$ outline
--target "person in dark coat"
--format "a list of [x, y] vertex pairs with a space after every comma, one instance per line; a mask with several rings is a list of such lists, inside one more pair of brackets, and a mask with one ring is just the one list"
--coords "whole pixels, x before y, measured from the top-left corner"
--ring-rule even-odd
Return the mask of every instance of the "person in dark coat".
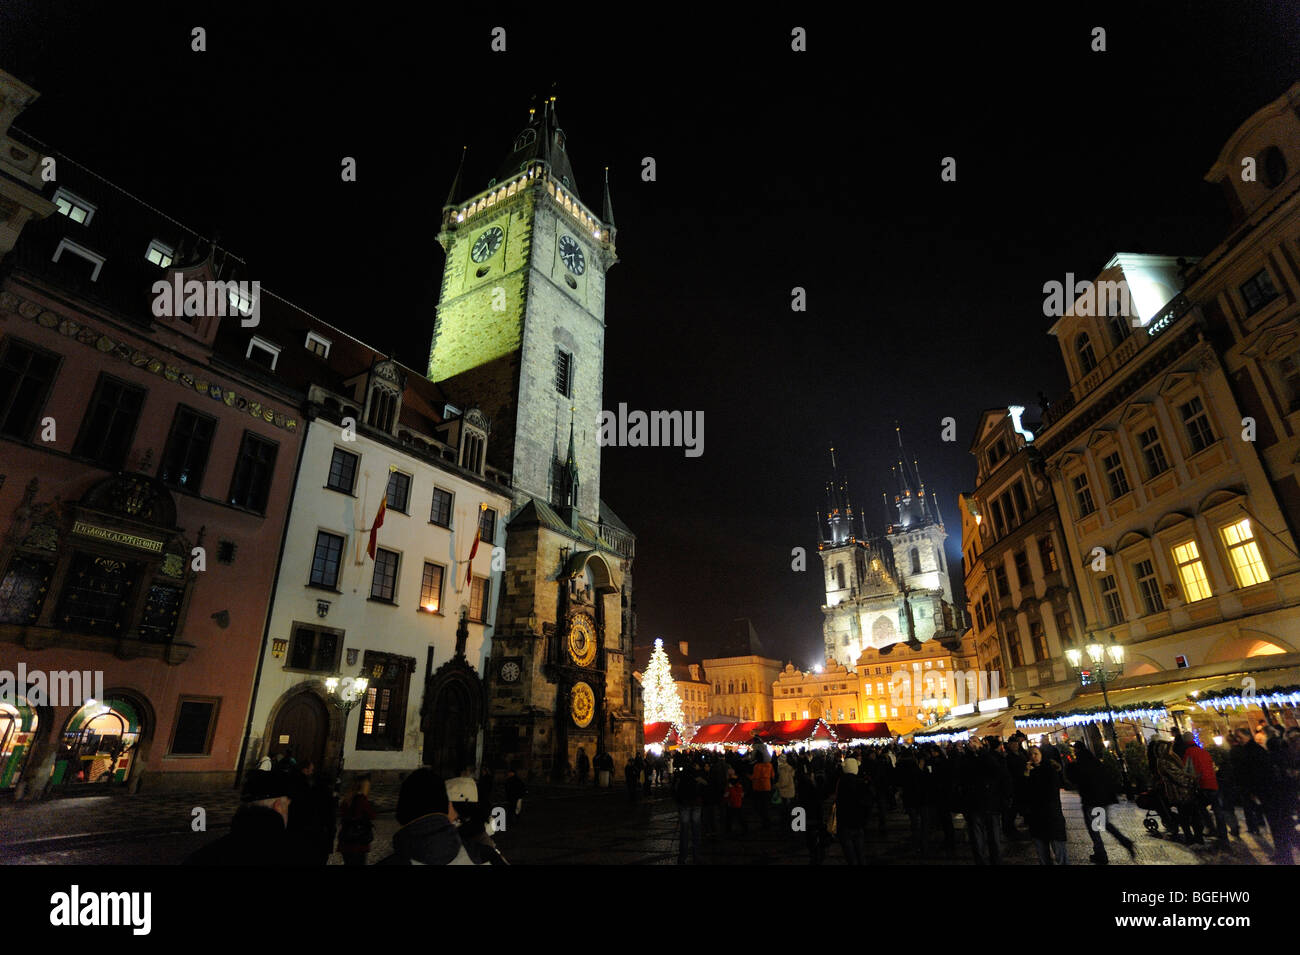
[[184, 864], [198, 866], [238, 866], [277, 867], [307, 864], [300, 843], [290, 836], [287, 828], [294, 781], [288, 773], [256, 769], [248, 774], [242, 796], [242, 804], [235, 814], [229, 833], [197, 850], [186, 859]]
[[1012, 841], [1022, 837], [1016, 826], [1016, 817], [1023, 814], [1027, 794], [1026, 790], [1029, 766], [1028, 757], [1023, 748], [1026, 737], [1018, 732], [1007, 741], [1005, 759], [1009, 777], [1012, 784], [1012, 799], [1004, 809], [1002, 816], [1002, 826], [1004, 838]]
[[314, 762], [309, 760], [300, 766], [295, 784], [288, 820], [288, 833], [302, 844], [302, 851], [310, 864], [326, 865], [334, 847], [337, 815], [337, 804], [331, 783], [317, 774]]
[[1060, 803], [1061, 767], [1059, 763], [1047, 761], [1040, 747], [1034, 746], [1029, 748], [1029, 759], [1024, 769], [1023, 806], [1029, 834], [1036, 846], [1040, 864], [1051, 865], [1054, 857], [1056, 865], [1067, 865], [1066, 823]]
[[381, 861], [379, 865], [485, 865], [491, 863], [477, 857], [463, 841], [455, 824], [456, 816], [444, 780], [430, 769], [422, 768], [412, 773], [401, 785], [395, 818], [401, 827], [393, 837], [393, 854]]
[[865, 830], [867, 811], [866, 792], [858, 773], [858, 762], [851, 758], [844, 761], [841, 774], [836, 782], [835, 799], [837, 835], [848, 865], [866, 865], [865, 840]]
[[362, 775], [353, 780], [348, 797], [344, 801], [340, 815], [341, 819], [338, 840], [338, 850], [342, 854], [345, 865], [364, 865], [373, 840], [373, 824], [376, 814], [373, 804], [369, 801], [370, 779], [369, 775]]
[[1129, 853], [1131, 857], [1136, 858], [1134, 843], [1115, 827], [1108, 808], [1117, 802], [1117, 796], [1106, 775], [1103, 765], [1088, 749], [1082, 741], [1074, 743], [1075, 758], [1066, 771], [1066, 777], [1072, 787], [1078, 791], [1086, 826], [1094, 847], [1094, 853], [1089, 860], [1099, 865], [1108, 865], [1108, 855], [1100, 834], [1103, 829], [1119, 842]]
[[796, 781], [796, 805], [805, 811], [805, 839], [809, 854], [809, 864], [814, 865], [823, 864], [828, 837], [826, 833], [823, 812], [824, 794], [817, 785], [809, 764], [805, 762], [800, 765]]
[[918, 757], [909, 750], [900, 758], [897, 770], [897, 778], [904, 809], [908, 814], [910, 833], [910, 844], [912, 852], [919, 855], [924, 852], [927, 835], [924, 816], [925, 810], [924, 756]]
[[1256, 742], [1248, 729], [1240, 728], [1233, 733], [1234, 744], [1230, 756], [1239, 793], [1247, 808], [1247, 823], [1251, 822], [1251, 810], [1263, 816], [1267, 821], [1274, 844], [1273, 860], [1279, 864], [1292, 864], [1296, 837], [1290, 804], [1287, 798], [1286, 783], [1283, 767], [1268, 750]]
[[639, 771], [638, 768], [638, 760], [630, 757], [626, 763], [624, 771], [625, 780], [625, 784], [628, 794], [629, 802], [635, 803], [638, 786]]
[[1010, 797], [1010, 782], [1004, 761], [993, 754], [986, 743], [975, 737], [967, 742], [967, 750], [961, 762], [958, 778], [961, 791], [963, 812], [970, 836], [972, 852], [977, 865], [1000, 865], [1002, 861], [1001, 842], [1001, 814], [1003, 806]]
[[584, 747], [579, 747], [577, 753], [576, 761], [577, 777], [578, 784], [585, 784], [588, 777], [588, 773], [590, 768], [590, 762]]

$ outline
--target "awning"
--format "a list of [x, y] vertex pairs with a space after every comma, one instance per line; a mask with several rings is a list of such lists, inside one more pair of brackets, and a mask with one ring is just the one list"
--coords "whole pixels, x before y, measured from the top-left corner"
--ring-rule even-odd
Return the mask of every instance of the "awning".
[[989, 713], [972, 713], [942, 721], [927, 729], [915, 731], [911, 734], [914, 741], [928, 741], [945, 742], [954, 738], [964, 739], [972, 729], [989, 720]]
[[676, 745], [680, 743], [680, 735], [676, 727], [669, 721], [644, 724], [644, 739], [645, 745]]
[[1221, 678], [1212, 686], [1204, 688], [1187, 702], [1203, 709], [1222, 710], [1264, 705], [1293, 707], [1300, 706], [1300, 668], [1292, 667], [1236, 675], [1227, 679]]
[[830, 724], [830, 729], [841, 743], [857, 740], [864, 740], [892, 738], [892, 733], [885, 722], [850, 722], [848, 723], [836, 723]]
[[704, 725], [698, 728], [691, 741], [693, 745], [721, 744], [725, 741], [735, 726], [740, 724], [721, 723]]

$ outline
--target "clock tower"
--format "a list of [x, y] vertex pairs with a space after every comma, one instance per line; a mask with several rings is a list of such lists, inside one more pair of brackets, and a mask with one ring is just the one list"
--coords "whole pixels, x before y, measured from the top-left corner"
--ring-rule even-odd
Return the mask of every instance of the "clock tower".
[[606, 272], [618, 261], [607, 174], [599, 217], [582, 202], [552, 95], [533, 110], [496, 175], [476, 194], [464, 188], [464, 158], [443, 210], [439, 242], [447, 253], [429, 360], [429, 375], [450, 396], [462, 396], [489, 416], [488, 459], [509, 466], [513, 505], [507, 528], [505, 570], [493, 576], [499, 602], [485, 675], [489, 700], [484, 759], [498, 769], [510, 763], [552, 777], [562, 776], [583, 748], [589, 760], [604, 749], [620, 763], [640, 750], [640, 703], [631, 677], [633, 617], [631, 571], [635, 538], [600, 498], [599, 418], [602, 410]]

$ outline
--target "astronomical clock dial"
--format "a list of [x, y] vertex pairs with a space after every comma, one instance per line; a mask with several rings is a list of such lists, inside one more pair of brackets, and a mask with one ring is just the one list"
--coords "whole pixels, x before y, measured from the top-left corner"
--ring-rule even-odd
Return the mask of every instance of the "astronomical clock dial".
[[500, 675], [503, 682], [510, 683], [514, 683], [518, 681], [521, 675], [521, 669], [518, 663], [513, 661], [508, 661], [501, 666]]
[[571, 715], [576, 726], [584, 728], [590, 725], [594, 716], [595, 704], [594, 693], [588, 684], [580, 682], [574, 685], [571, 696]]
[[493, 226], [478, 236], [471, 249], [471, 258], [476, 263], [480, 263], [491, 257], [499, 248], [503, 240], [504, 235], [501, 227]]
[[559, 240], [559, 254], [567, 269], [576, 275], [582, 275], [585, 271], [585, 258], [578, 242], [570, 236], [562, 235]]
[[567, 640], [569, 653], [574, 663], [580, 666], [590, 666], [594, 661], [597, 649], [595, 626], [593, 619], [585, 614], [576, 614], [571, 618]]

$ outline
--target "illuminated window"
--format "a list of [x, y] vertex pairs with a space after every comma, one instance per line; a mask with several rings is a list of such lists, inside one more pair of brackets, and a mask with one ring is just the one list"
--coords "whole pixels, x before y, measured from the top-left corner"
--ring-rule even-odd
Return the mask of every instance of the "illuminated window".
[[318, 357], [324, 359], [328, 358], [331, 345], [330, 341], [315, 333], [316, 332], [308, 331], [305, 346], [308, 350]]
[[365, 651], [362, 672], [369, 680], [356, 739], [357, 749], [401, 749], [404, 741], [408, 688], [415, 661], [409, 658], [370, 651]]
[[488, 605], [490, 582], [487, 578], [474, 577], [471, 590], [471, 596], [469, 610], [469, 619], [474, 622], [481, 623], [485, 622]]
[[1045, 573], [1050, 573], [1058, 571], [1058, 564], [1051, 536], [1044, 536], [1039, 539], [1038, 543], [1040, 558], [1040, 562]]
[[163, 268], [167, 268], [172, 264], [174, 257], [174, 250], [168, 246], [155, 239], [150, 242], [146, 252], [146, 259], [150, 262]]
[[442, 586], [444, 568], [437, 564], [426, 561], [423, 568], [420, 602], [420, 608], [428, 612], [438, 612], [441, 605]]
[[1222, 534], [1227, 547], [1231, 564], [1239, 587], [1246, 587], [1268, 581], [1270, 577], [1265, 565], [1249, 519], [1245, 518], [1222, 528]]
[[62, 188], [58, 188], [52, 200], [61, 214], [80, 224], [89, 225], [95, 211], [95, 206]]
[[1195, 540], [1190, 540], [1173, 547], [1173, 553], [1186, 598], [1189, 603], [1208, 598], [1212, 595]]

